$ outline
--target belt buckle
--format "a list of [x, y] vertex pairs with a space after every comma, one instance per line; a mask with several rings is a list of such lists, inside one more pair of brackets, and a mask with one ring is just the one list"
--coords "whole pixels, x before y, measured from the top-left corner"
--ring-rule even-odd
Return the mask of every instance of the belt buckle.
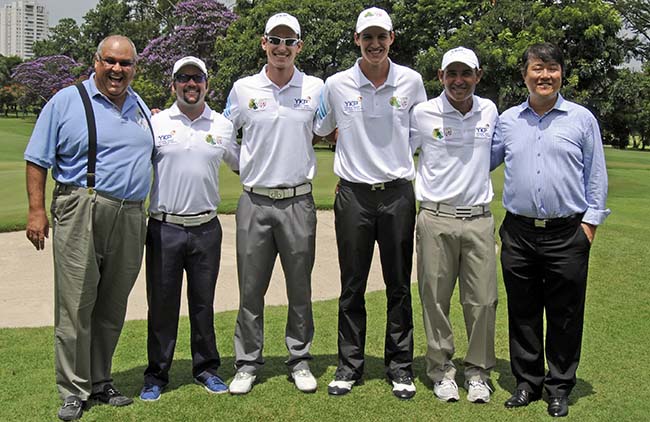
[[534, 227], [539, 228], [546, 228], [546, 220], [544, 219], [534, 219]]
[[382, 183], [376, 183], [371, 185], [371, 189], [372, 191], [381, 190], [385, 190], [385, 185], [382, 181]]
[[269, 189], [268, 194], [269, 198], [270, 198], [275, 200], [284, 199], [285, 196], [284, 191], [283, 189]]
[[468, 218], [472, 216], [472, 207], [465, 207], [461, 206], [459, 207], [455, 207], [454, 216], [454, 217], [459, 218]]
[[206, 215], [197, 215], [195, 216], [187, 216], [183, 217], [183, 226], [188, 227], [193, 227], [198, 226], [202, 224], [202, 221], [205, 216]]

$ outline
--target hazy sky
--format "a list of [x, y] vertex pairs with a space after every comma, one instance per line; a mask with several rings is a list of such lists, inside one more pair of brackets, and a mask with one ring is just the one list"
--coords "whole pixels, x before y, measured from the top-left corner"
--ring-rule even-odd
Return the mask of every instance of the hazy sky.
[[[49, 26], [52, 27], [56, 25], [61, 18], [69, 17], [74, 19], [80, 24], [84, 15], [98, 4], [99, 0], [36, 0], [36, 2], [45, 5], [49, 13]], [[0, 0], [0, 4], [11, 3], [12, 0]]]

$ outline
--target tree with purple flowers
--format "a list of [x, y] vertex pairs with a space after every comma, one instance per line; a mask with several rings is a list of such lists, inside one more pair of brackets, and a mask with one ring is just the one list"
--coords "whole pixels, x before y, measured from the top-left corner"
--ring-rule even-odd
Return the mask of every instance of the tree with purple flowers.
[[[139, 59], [140, 75], [134, 83], [136, 89], [149, 87], [153, 85], [164, 91], [164, 99], [169, 97], [169, 85], [172, 65], [178, 59], [188, 55], [193, 55], [204, 60], [209, 69], [214, 67], [213, 52], [216, 38], [225, 36], [227, 29], [231, 23], [237, 19], [237, 15], [215, 0], [187, 0], [179, 2], [174, 8], [173, 13], [174, 26], [168, 28], [167, 32], [151, 41], [142, 52]], [[153, 106], [161, 106], [165, 105], [156, 103], [161, 97], [154, 92], [145, 92], [140, 94]], [[152, 102], [150, 96], [159, 97]]]
[[22, 102], [28, 104], [38, 107], [43, 105], [59, 90], [74, 83], [83, 70], [84, 67], [71, 58], [61, 55], [41, 57], [31, 61], [22, 63], [16, 67], [12, 75], [13, 80], [25, 87], [26, 91], [25, 97]]

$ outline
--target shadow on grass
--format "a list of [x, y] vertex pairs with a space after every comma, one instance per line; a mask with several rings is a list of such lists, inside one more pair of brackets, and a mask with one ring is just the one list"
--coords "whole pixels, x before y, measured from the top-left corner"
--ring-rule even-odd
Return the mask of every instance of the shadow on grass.
[[[138, 397], [143, 383], [143, 376], [146, 366], [137, 366], [130, 369], [113, 373], [113, 379], [117, 388], [129, 397]], [[174, 359], [169, 375], [169, 384], [165, 387], [164, 392], [169, 392], [190, 384], [194, 384], [192, 373], [192, 364], [190, 359]], [[257, 374], [255, 385], [262, 385], [269, 379], [279, 376], [286, 376], [288, 381], [289, 372], [286, 363], [286, 357], [278, 356], [267, 356], [265, 360], [265, 364]], [[310, 361], [310, 369], [321, 385], [325, 386], [331, 379], [320, 379], [329, 371], [334, 372], [338, 361], [337, 354], [322, 354], [314, 355], [314, 359]], [[383, 357], [379, 357], [366, 355], [364, 374], [362, 380], [386, 379]], [[217, 373], [228, 385], [235, 373], [233, 356], [222, 356], [221, 365]], [[425, 382], [423, 357], [415, 358], [413, 366], [414, 371], [421, 381]]]

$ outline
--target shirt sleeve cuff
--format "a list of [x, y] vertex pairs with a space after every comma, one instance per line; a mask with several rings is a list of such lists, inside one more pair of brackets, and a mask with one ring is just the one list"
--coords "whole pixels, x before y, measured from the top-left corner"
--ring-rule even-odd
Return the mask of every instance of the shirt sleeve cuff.
[[582, 219], [582, 222], [597, 226], [603, 223], [607, 216], [611, 213], [611, 209], [597, 210], [599, 209], [588, 208], [584, 215]]

